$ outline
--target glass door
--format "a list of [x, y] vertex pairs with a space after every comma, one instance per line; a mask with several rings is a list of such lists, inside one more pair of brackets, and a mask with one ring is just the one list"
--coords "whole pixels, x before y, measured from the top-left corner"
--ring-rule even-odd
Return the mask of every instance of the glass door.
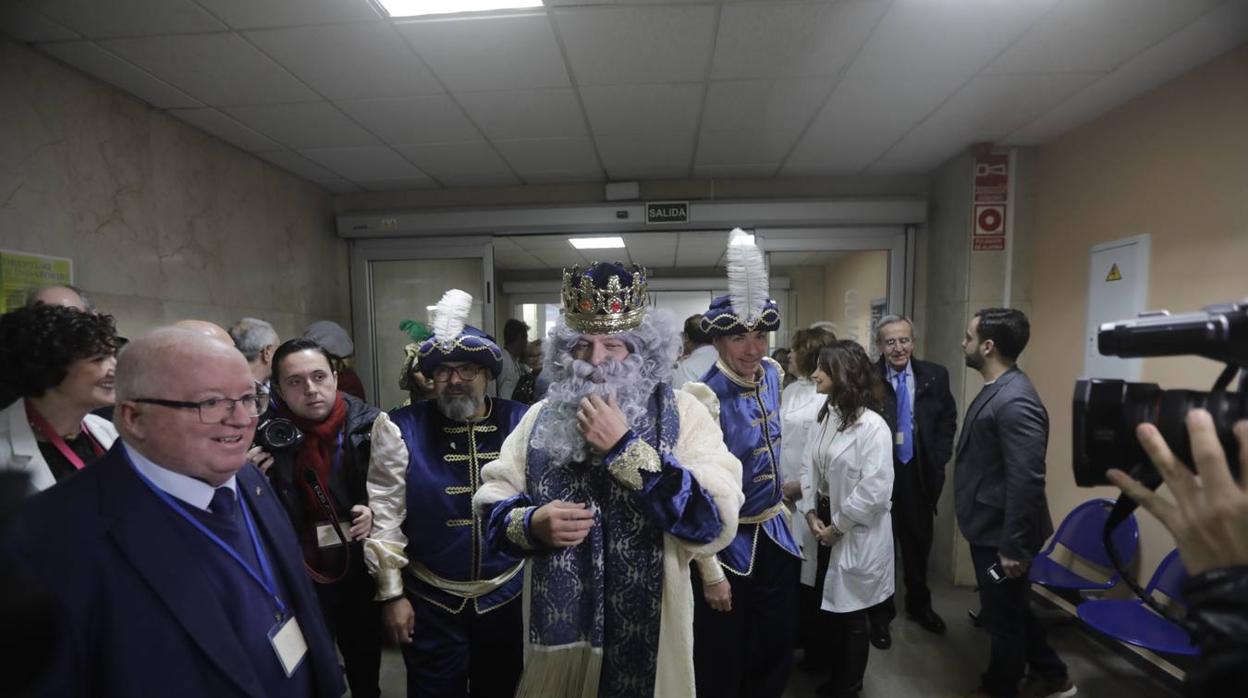
[[399, 386], [400, 372], [405, 356], [405, 346], [414, 340], [401, 328], [408, 321], [416, 321], [431, 329], [433, 308], [447, 289], [458, 288], [472, 294], [474, 303], [467, 322], [490, 334], [494, 334], [492, 249], [489, 238], [463, 237], [452, 239], [419, 238], [352, 241], [351, 245], [352, 307], [358, 371], [365, 384], [370, 402], [388, 410], [401, 405], [408, 396]]

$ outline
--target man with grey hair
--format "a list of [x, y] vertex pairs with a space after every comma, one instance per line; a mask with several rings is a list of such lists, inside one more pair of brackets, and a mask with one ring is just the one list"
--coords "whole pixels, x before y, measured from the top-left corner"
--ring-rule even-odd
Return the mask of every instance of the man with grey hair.
[[694, 693], [690, 563], [695, 555], [712, 555], [732, 539], [742, 499], [739, 462], [726, 450], [716, 421], [694, 396], [671, 389], [670, 378], [680, 336], [669, 313], [649, 312], [644, 269], [613, 263], [598, 263], [564, 272], [561, 315], [551, 335], [544, 369], [553, 379], [546, 398], [531, 408], [503, 445], [498, 459], [485, 467], [473, 505], [487, 519], [486, 544], [525, 557], [526, 662], [516, 697], [569, 698], [587, 696], [688, 696]]
[[58, 305], [73, 307], [84, 312], [94, 312], [95, 308], [94, 304], [87, 294], [78, 287], [71, 285], [48, 285], [32, 289], [26, 294], [24, 306], [32, 306], [37, 304]]
[[263, 475], [245, 460], [257, 422], [258, 400], [247, 364], [233, 346], [185, 329], [161, 328], [135, 340], [121, 352], [116, 370], [118, 440], [105, 456], [67, 481], [34, 498], [13, 520], [2, 542], [3, 552], [47, 591], [58, 607], [58, 653], [33, 695], [163, 695], [176, 685], [179, 695], [194, 698], [251, 695], [329, 698], [343, 693], [342, 674], [288, 518]]
[[[948, 371], [942, 365], [914, 358], [914, 324], [903, 316], [888, 314], [877, 322], [875, 340], [882, 353], [877, 368], [885, 385], [884, 416], [894, 436], [894, 475], [892, 521], [894, 536], [900, 550], [906, 592], [905, 607], [907, 616], [929, 632], [943, 635], [946, 629], [944, 622], [931, 606], [931, 594], [927, 582], [927, 568], [933, 537], [933, 521], [945, 478], [945, 466], [951, 457], [956, 429], [956, 405], [950, 389]], [[891, 597], [869, 610], [871, 640], [876, 647], [886, 648], [892, 644], [888, 625], [897, 613]]]
[[270, 323], [256, 318], [246, 317], [241, 319], [230, 329], [229, 333], [235, 345], [247, 361], [255, 381], [267, 390], [272, 371], [272, 357], [280, 342], [279, 335]]

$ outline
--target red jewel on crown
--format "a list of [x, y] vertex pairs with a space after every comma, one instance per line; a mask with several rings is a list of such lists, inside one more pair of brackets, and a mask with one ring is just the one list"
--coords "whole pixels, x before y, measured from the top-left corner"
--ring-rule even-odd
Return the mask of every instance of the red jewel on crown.
[[609, 309], [611, 313], [616, 313], [620, 312], [623, 308], [623, 303], [617, 298], [611, 300], [609, 304]]
[[580, 301], [579, 307], [582, 312], [588, 312], [592, 311], [593, 307], [592, 300], [587, 298]]

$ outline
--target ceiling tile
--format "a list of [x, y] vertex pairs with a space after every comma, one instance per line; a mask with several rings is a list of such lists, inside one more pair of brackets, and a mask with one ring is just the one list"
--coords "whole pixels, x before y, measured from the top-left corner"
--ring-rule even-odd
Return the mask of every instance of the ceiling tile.
[[109, 40], [100, 45], [193, 96], [213, 106], [245, 104], [265, 104], [314, 100], [317, 96], [285, 70], [235, 34], [203, 34]]
[[226, 115], [214, 109], [208, 108], [198, 109], [174, 109], [169, 114], [246, 151], [263, 151], [278, 150], [282, 147], [277, 143]]
[[288, 0], [197, 0], [197, 2], [236, 29], [244, 29], [377, 20], [382, 18], [373, 8], [368, 0], [299, 0], [295, 2]]
[[1008, 145], [1035, 145], [1045, 143], [1123, 103], [1159, 84], [1176, 77], [1242, 44], [1248, 27], [1248, 2], [1226, 2], [1218, 8], [1134, 57], [1123, 65], [1003, 140]]
[[300, 154], [349, 180], [362, 183], [373, 181], [385, 181], [423, 178], [425, 173], [390, 148], [383, 146], [368, 146], [366, 147], [301, 149]]
[[403, 191], [408, 190], [437, 188], [438, 184], [431, 179], [427, 178], [416, 177], [394, 180], [386, 180], [366, 182], [359, 182], [367, 191]]
[[1099, 73], [1064, 73], [1025, 75], [980, 75], [969, 83], [927, 119], [912, 130], [867, 170], [872, 173], [928, 173], [949, 157], [975, 142], [999, 140], [1051, 109], [1099, 77]]
[[679, 178], [688, 177], [693, 151], [694, 139], [692, 134], [667, 133], [646, 135], [596, 135], [595, 139], [607, 173], [613, 179]]
[[349, 193], [356, 193], [364, 191], [364, 189], [346, 180], [340, 179], [329, 179], [314, 182], [332, 193], [340, 194]]
[[548, 181], [550, 176], [584, 175], [601, 177], [601, 171], [592, 145], [587, 138], [541, 138], [517, 140], [498, 140], [493, 142], [498, 151], [521, 177], [530, 181], [537, 179]]
[[402, 145], [471, 140], [480, 138], [480, 132], [448, 95], [427, 95], [414, 97], [344, 101], [335, 103], [345, 112], [384, 141], [392, 145]]
[[695, 165], [724, 165], [738, 163], [777, 163], [783, 160], [792, 148], [800, 133], [796, 128], [782, 131], [724, 131], [709, 133], [703, 132], [699, 138]]
[[80, 38], [77, 33], [20, 3], [10, 0], [5, 2], [0, 2], [0, 31], [19, 42], [32, 42], [66, 40]]
[[873, 162], [961, 87], [965, 80], [954, 75], [909, 78], [896, 77], [885, 80], [844, 79], [838, 85], [794, 150], [782, 171], [784, 175], [797, 176], [858, 173]]
[[157, 108], [193, 107], [200, 106], [201, 102], [178, 89], [108, 52], [89, 41], [73, 41], [38, 45], [39, 49], [97, 78], [113, 85], [143, 100]]
[[704, 79], [713, 44], [716, 8], [708, 6], [692, 7], [646, 7], [557, 9], [555, 15], [571, 67], [580, 85], [669, 83], [674, 82], [696, 82]]
[[404, 41], [385, 23], [318, 26], [248, 32], [246, 38], [314, 89], [329, 99], [347, 99], [441, 93], [442, 89], [432, 74]]
[[451, 91], [483, 91], [557, 87], [566, 87], [570, 84], [559, 48], [549, 21], [544, 13], [496, 16], [444, 18], [397, 23], [394, 25]]
[[571, 89], [470, 93], [456, 95], [458, 101], [472, 119], [490, 139], [519, 139], [579, 136], [586, 133], [583, 114]]
[[513, 185], [521, 185], [521, 180], [515, 175], [508, 171], [494, 174], [478, 175], [452, 175], [438, 176], [438, 180], [446, 187], [468, 188], [473, 187], [489, 187]]
[[580, 91], [593, 133], [602, 135], [671, 132], [691, 132], [696, 129], [703, 91], [702, 84], [684, 85], [625, 85], [581, 87]]
[[749, 164], [701, 165], [694, 165], [694, 177], [699, 178], [711, 179], [720, 178], [768, 178], [775, 175], [780, 166], [779, 162], [771, 163]]
[[667, 234], [641, 233], [622, 236], [630, 257], [634, 263], [653, 268], [668, 268], [674, 266], [677, 244], [677, 234]]
[[425, 172], [439, 179], [447, 176], [470, 177], [500, 176], [512, 174], [507, 164], [490, 145], [480, 140], [474, 141], [401, 146], [395, 148]]
[[701, 126], [703, 131], [779, 130], [804, 128], [819, 107], [826, 99], [833, 83], [830, 79], [809, 78], [786, 80], [757, 80], [712, 82], [709, 87]]
[[711, 76], [715, 79], [829, 77], [838, 75], [855, 54], [889, 3], [867, 0], [846, 0], [838, 3], [768, 4], [736, 4], [723, 6]]
[[342, 179], [323, 167], [294, 152], [287, 150], [266, 152], [257, 152], [256, 156], [268, 161], [280, 168], [310, 181], [333, 181]]
[[35, 0], [27, 4], [47, 17], [89, 38], [224, 31], [228, 28], [191, 0], [53, 0]]
[[1132, 56], [1198, 18], [1222, 0], [1099, 0], [1095, 2], [1084, 0], [1063, 0], [1054, 11], [1037, 21], [1030, 31], [989, 65], [989, 71], [1002, 73], [1104, 71], [1115, 68]]
[[1053, 7], [1055, 0], [959, 0], [955, 2], [933, 2], [929, 0], [895, 0], [847, 71], [847, 75], [856, 78], [910, 78], [926, 74], [955, 75], [967, 78], [975, 74], [1030, 26], [1042, 14]]
[[224, 110], [233, 117], [258, 131], [291, 148], [298, 149], [375, 145], [378, 140], [327, 102], [309, 102], [305, 103], [231, 107]]

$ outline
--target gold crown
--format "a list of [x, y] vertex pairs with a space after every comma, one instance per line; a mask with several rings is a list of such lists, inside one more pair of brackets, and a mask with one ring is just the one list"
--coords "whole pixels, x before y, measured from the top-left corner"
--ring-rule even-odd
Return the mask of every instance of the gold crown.
[[[641, 322], [648, 304], [647, 275], [645, 268], [634, 264], [629, 268], [619, 263], [593, 263], [583, 270], [578, 266], [564, 270], [561, 295], [564, 317], [569, 327], [577, 331], [593, 334], [608, 334], [635, 329]], [[629, 279], [629, 286], [623, 286], [622, 277]]]

